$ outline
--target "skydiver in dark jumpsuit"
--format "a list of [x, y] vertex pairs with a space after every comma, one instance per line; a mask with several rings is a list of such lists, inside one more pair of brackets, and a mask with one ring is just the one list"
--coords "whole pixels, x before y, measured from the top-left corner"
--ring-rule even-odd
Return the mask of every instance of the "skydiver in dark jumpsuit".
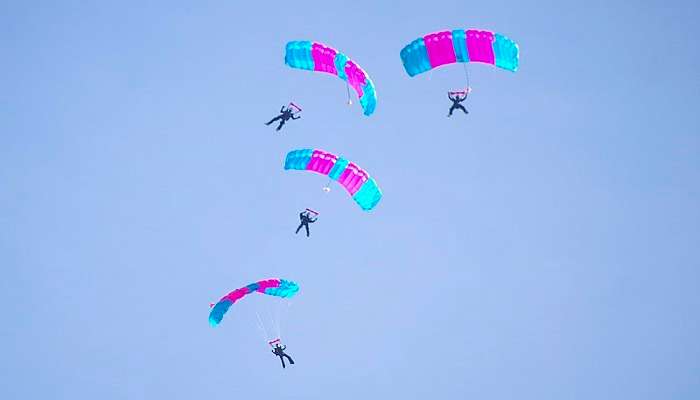
[[269, 125], [278, 120], [280, 120], [279, 126], [276, 129], [278, 132], [286, 122], [291, 119], [294, 120], [301, 118], [301, 116], [296, 116], [291, 108], [287, 108], [283, 105], [281, 109], [279, 115], [265, 124]]
[[458, 94], [457, 94], [453, 97], [452, 93], [448, 93], [448, 97], [453, 103], [449, 111], [448, 117], [450, 117], [455, 109], [461, 109], [465, 114], [469, 114], [465, 107], [461, 104], [460, 103], [466, 99], [467, 95], [465, 93], [462, 97]]
[[314, 223], [317, 219], [315, 218], [311, 218], [308, 212], [303, 212], [299, 214], [300, 220], [300, 224], [295, 233], [299, 234], [298, 233], [299, 231], [303, 226], [304, 228], [305, 226], [307, 238], [310, 235], [309, 230], [309, 223]]
[[294, 363], [293, 359], [283, 351], [286, 349], [286, 346], [282, 346], [282, 347], [278, 344], [277, 343], [272, 351], [272, 353], [280, 358], [283, 368], [286, 368], [284, 357], [286, 357], [289, 361], [290, 365], [293, 365]]

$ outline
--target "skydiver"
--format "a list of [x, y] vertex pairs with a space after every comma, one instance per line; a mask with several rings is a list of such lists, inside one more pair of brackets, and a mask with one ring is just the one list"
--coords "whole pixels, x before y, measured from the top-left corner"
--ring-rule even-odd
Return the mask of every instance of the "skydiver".
[[317, 218], [311, 218], [309, 212], [303, 212], [299, 214], [300, 220], [300, 224], [295, 233], [298, 234], [299, 230], [303, 227], [305, 227], [307, 236], [308, 238], [310, 234], [309, 229], [309, 223], [313, 223], [316, 222]]
[[456, 109], [461, 109], [465, 114], [469, 114], [465, 107], [461, 104], [460, 103], [466, 99], [467, 95], [466, 93], [462, 96], [456, 93], [454, 97], [452, 92], [448, 92], [448, 97], [453, 103], [449, 111], [448, 117], [452, 116], [453, 111]]
[[283, 351], [286, 349], [286, 346], [280, 346], [279, 344], [275, 344], [275, 346], [272, 351], [272, 353], [280, 358], [282, 365], [283, 368], [286, 368], [284, 357], [286, 357], [291, 365], [295, 364], [294, 363], [293, 359]]
[[291, 119], [294, 120], [301, 118], [301, 116], [295, 115], [292, 108], [288, 108], [284, 106], [282, 106], [280, 111], [280, 115], [277, 116], [265, 124], [269, 125], [278, 120], [280, 120], [279, 126], [276, 129], [278, 132], [286, 122]]

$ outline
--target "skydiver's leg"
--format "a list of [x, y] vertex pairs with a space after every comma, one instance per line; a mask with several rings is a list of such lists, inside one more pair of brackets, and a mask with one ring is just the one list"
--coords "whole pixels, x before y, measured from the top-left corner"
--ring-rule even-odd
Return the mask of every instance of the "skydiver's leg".
[[451, 116], [455, 108], [455, 107], [454, 103], [450, 108], [448, 116], [449, 117]]
[[468, 114], [469, 113], [463, 105], [459, 104], [459, 108], [466, 114]]
[[306, 230], [306, 234], [308, 238], [310, 234], [309, 232], [309, 228], [308, 224], [304, 224]]
[[282, 119], [279, 124], [279, 125], [276, 130], [278, 131], [282, 128], [286, 121], [283, 119]]
[[298, 234], [299, 230], [301, 229], [304, 224], [302, 224], [304, 223], [300, 224], [298, 228], [297, 228], [295, 233]]
[[278, 116], [274, 118], [265, 124], [268, 125], [269, 125], [273, 123], [273, 122], [282, 118], [281, 114], [280, 116]]
[[283, 368], [286, 368], [285, 361], [284, 363], [284, 359], [281, 355], [280, 358]]
[[288, 355], [285, 354], [284, 356], [287, 357], [288, 361], [289, 360], [290, 365], [293, 365], [294, 363], [293, 359]]

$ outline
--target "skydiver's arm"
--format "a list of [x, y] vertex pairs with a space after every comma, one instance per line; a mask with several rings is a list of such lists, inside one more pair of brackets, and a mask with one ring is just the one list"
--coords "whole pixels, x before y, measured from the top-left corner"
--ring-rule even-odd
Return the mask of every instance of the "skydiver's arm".
[[282, 106], [280, 110], [280, 113], [283, 113], [285, 109], [285, 106]]
[[451, 93], [448, 93], [448, 100], [449, 98], [452, 102], [453, 101], [455, 100]]
[[294, 120], [301, 118], [301, 116], [295, 116], [294, 114], [290, 117]]
[[286, 350], [286, 345], [282, 345], [282, 350]]

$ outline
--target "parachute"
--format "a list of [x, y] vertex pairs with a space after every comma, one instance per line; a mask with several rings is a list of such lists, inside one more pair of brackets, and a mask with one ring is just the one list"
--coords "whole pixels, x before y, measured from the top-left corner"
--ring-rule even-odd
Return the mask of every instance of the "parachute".
[[332, 48], [320, 43], [308, 41], [291, 41], [286, 44], [285, 64], [293, 68], [324, 72], [337, 76], [347, 82], [356, 92], [365, 115], [369, 116], [374, 112], [376, 105], [376, 94], [373, 82], [361, 67], [345, 55]]
[[370, 177], [368, 173], [354, 163], [333, 154], [317, 149], [301, 149], [290, 151], [286, 156], [284, 167], [285, 170], [309, 170], [323, 175], [327, 175], [330, 179], [338, 181], [348, 192], [356, 203], [364, 210], [368, 211], [373, 209], [382, 197], [382, 193], [374, 179]]
[[519, 48], [517, 44], [506, 36], [488, 31], [470, 29], [468, 30], [459, 29], [455, 30], [435, 32], [416, 39], [401, 50], [400, 54], [405, 70], [411, 77], [440, 66], [456, 63], [466, 63], [479, 62], [494, 65], [500, 68], [514, 72], [518, 70], [519, 58]]
[[283, 298], [291, 298], [298, 292], [299, 286], [294, 282], [281, 279], [268, 279], [252, 283], [229, 293], [213, 305], [209, 317], [209, 322], [212, 327], [217, 326], [222, 320], [229, 308], [237, 301], [247, 295], [256, 292]]

